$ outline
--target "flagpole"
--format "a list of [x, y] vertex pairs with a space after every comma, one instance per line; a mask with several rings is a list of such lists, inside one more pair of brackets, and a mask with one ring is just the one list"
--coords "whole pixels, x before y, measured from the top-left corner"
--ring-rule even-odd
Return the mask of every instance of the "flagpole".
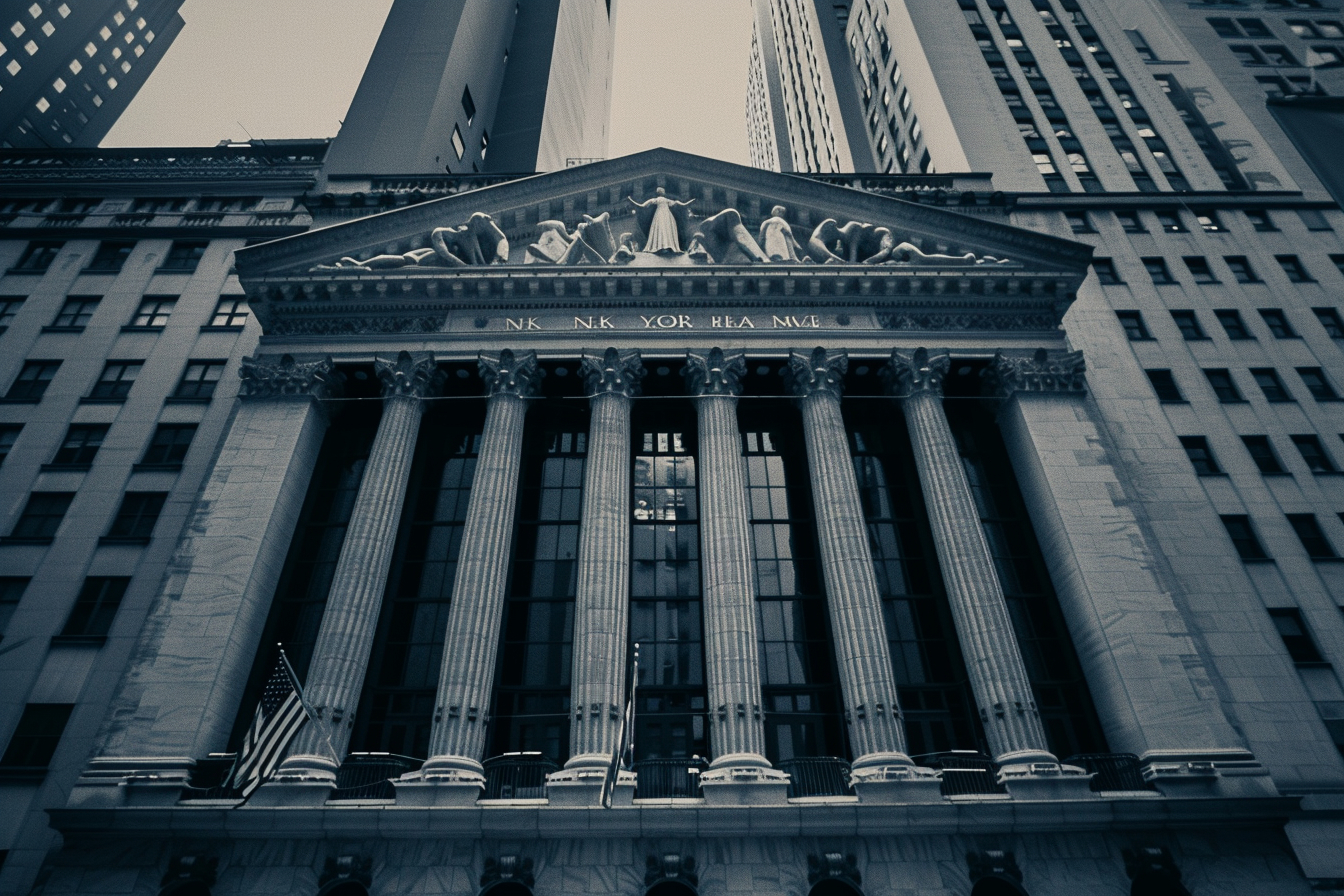
[[638, 675], [640, 652], [640, 644], [636, 641], [634, 648], [630, 693], [629, 697], [630, 703], [630, 710], [627, 721], [629, 727], [627, 741], [630, 763], [626, 768], [632, 768], [635, 743], [635, 716], [637, 704], [636, 695], [638, 684]]
[[310, 722], [316, 726], [322, 731], [324, 739], [333, 760], [339, 768], [343, 761], [339, 758], [325, 726], [319, 726], [319, 717], [308, 702], [303, 689], [287, 657], [282, 645], [278, 645], [281, 659]]

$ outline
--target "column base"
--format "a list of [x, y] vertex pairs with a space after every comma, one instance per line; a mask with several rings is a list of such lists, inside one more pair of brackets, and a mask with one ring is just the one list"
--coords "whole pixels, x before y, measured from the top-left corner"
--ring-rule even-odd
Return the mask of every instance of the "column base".
[[1212, 797], [1274, 797], [1280, 795], [1268, 772], [1250, 752], [1242, 751], [1180, 754], [1167, 751], [1146, 753], [1141, 756], [1143, 778], [1158, 788], [1164, 796], [1187, 798]]
[[[583, 764], [571, 768], [568, 762], [566, 768], [547, 777], [546, 794], [550, 805], [564, 807], [592, 807], [601, 805], [602, 790], [608, 775], [608, 767]], [[632, 806], [636, 783], [636, 774], [629, 771], [619, 770], [611, 798], [611, 806]]]
[[851, 764], [850, 781], [860, 802], [867, 803], [939, 803], [943, 801], [940, 778], [935, 770], [917, 767], [905, 753], [873, 753], [860, 757]]
[[786, 805], [790, 775], [773, 768], [760, 754], [738, 753], [717, 757], [700, 777], [701, 790], [707, 806], [753, 806]]
[[1002, 766], [998, 776], [999, 783], [1003, 785], [1014, 800], [1097, 800], [1100, 795], [1090, 789], [1092, 774], [1081, 768], [1062, 764], [1057, 761], [1017, 763]]
[[111, 808], [123, 806], [173, 806], [181, 799], [183, 788], [188, 784], [197, 762], [189, 757], [100, 757], [91, 760], [72, 790], [67, 805], [71, 808]]
[[335, 788], [336, 776], [339, 766], [329, 756], [297, 755], [285, 759], [270, 779], [255, 790], [247, 801], [248, 806], [268, 807], [323, 806]]
[[397, 805], [421, 807], [465, 807], [474, 806], [486, 787], [483, 768], [479, 762], [465, 757], [441, 756], [428, 759], [420, 770], [404, 775], [393, 782]]

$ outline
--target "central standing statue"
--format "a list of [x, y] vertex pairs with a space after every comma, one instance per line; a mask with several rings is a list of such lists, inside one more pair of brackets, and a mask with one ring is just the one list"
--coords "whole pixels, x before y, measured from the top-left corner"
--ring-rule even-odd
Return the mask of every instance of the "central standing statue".
[[631, 196], [627, 199], [638, 208], [636, 215], [639, 225], [646, 235], [643, 252], [661, 254], [676, 254], [681, 252], [680, 229], [687, 227], [689, 215], [687, 210], [694, 200], [684, 202], [667, 198], [665, 188], [658, 187], [655, 196], [643, 203], [636, 202]]

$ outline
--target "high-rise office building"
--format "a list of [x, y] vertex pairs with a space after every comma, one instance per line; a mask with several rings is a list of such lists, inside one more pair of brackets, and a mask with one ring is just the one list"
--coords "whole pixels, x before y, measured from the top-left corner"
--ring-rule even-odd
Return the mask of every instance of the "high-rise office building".
[[[416, 893], [853, 896], [857, 894], [1306, 893], [1340, 891], [1344, 633], [1342, 445], [1344, 217], [1292, 146], [1237, 101], [1159, 8], [1043, 0], [888, 5], [878, 2], [787, 5], [757, 20], [753, 134], [808, 124], [756, 155], [800, 170], [783, 174], [660, 150], [527, 176], [331, 159], [375, 119], [352, 115], [324, 162], [322, 142], [190, 150], [0, 153], [0, 183], [19, 198], [0, 226], [0, 671], [0, 891], [77, 894]], [[234, 770], [257, 719], [285, 704], [282, 644], [312, 714], [263, 784]], [[786, 59], [802, 97], [782, 112], [769, 59]], [[463, 84], [419, 92], [458, 125]], [[384, 135], [418, 147], [426, 125], [408, 115]]]
[[7, 4], [0, 34], [0, 147], [55, 148], [96, 146], [129, 104], [181, 29], [184, 23], [178, 12], [183, 0], [36, 0]]

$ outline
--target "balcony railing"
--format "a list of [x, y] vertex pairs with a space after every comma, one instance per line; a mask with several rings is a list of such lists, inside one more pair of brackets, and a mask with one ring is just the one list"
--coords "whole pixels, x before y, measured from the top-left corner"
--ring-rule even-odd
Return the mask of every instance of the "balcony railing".
[[507, 753], [487, 760], [483, 764], [486, 782], [485, 789], [480, 798], [485, 800], [508, 799], [540, 799], [546, 797], [545, 786], [547, 776], [558, 770], [557, 763], [544, 758], [540, 752]]
[[648, 759], [635, 762], [634, 767], [637, 777], [635, 799], [701, 798], [700, 775], [707, 767], [707, 762], [699, 757], [692, 759]]
[[781, 761], [778, 767], [791, 776], [788, 793], [789, 797], [848, 796], [855, 794], [849, 782], [850, 764], [838, 757], [807, 757]]
[[944, 796], [962, 796], [1006, 794], [1007, 790], [997, 779], [998, 766], [988, 757], [975, 751], [954, 751], [915, 757], [924, 765], [942, 771], [941, 792]]
[[1107, 791], [1156, 791], [1157, 787], [1143, 778], [1140, 758], [1133, 753], [1105, 753], [1103, 754], [1081, 754], [1070, 757], [1063, 762], [1067, 765], [1079, 766], [1094, 774], [1090, 783], [1091, 790], [1098, 792]]
[[423, 760], [387, 753], [351, 753], [337, 772], [335, 789], [328, 799], [333, 800], [382, 799], [395, 799], [393, 780], [408, 772], [416, 771], [423, 764]]

